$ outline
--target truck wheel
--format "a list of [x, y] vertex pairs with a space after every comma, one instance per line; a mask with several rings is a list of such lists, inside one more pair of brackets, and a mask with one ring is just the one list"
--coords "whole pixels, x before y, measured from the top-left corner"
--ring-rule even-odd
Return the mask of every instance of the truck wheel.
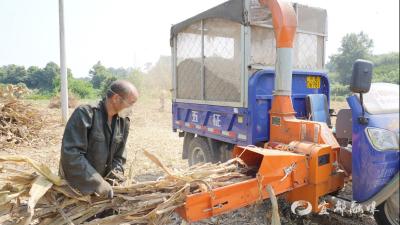
[[212, 162], [212, 154], [211, 149], [205, 138], [200, 137], [196, 137], [194, 138], [193, 138], [189, 146], [188, 158], [190, 167], [191, 166], [200, 163]]
[[378, 212], [375, 212], [374, 216], [376, 221], [378, 225], [399, 225], [399, 191], [396, 191], [391, 197], [377, 207]]
[[183, 147], [182, 155], [182, 159], [188, 159], [189, 146], [193, 138], [194, 138], [194, 134], [192, 133], [185, 132], [184, 136]]
[[221, 144], [219, 148], [220, 155], [220, 159], [218, 159], [222, 162], [225, 162], [233, 158], [232, 152], [233, 152], [234, 145], [226, 143], [222, 144]]

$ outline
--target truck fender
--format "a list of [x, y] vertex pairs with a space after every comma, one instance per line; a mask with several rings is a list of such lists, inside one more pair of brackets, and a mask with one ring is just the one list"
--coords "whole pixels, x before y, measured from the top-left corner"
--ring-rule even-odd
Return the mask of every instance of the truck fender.
[[[375, 202], [377, 206], [381, 204], [387, 200], [389, 198], [398, 190], [399, 186], [399, 171], [385, 186], [384, 188], [383, 188], [376, 194], [368, 200], [363, 202], [361, 202], [357, 203], [361, 205], [365, 208], [373, 202]], [[328, 201], [335, 206], [338, 201], [338, 200], [343, 201], [343, 199], [340, 199], [333, 196], [330, 196], [329, 200]], [[347, 201], [345, 202], [346, 206], [346, 207], [350, 207], [351, 203], [352, 202]]]
[[383, 203], [397, 191], [399, 187], [399, 171], [385, 186], [385, 187], [381, 189], [378, 193], [373, 196], [373, 197], [366, 201], [359, 204], [365, 205], [368, 205], [375, 201], [377, 206]]

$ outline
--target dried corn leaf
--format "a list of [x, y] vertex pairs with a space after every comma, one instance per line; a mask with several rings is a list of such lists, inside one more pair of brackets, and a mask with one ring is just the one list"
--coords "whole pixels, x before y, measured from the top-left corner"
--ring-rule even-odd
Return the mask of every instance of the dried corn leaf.
[[33, 183], [31, 188], [29, 192], [29, 197], [30, 195], [27, 205], [28, 215], [24, 220], [20, 222], [20, 224], [29, 225], [31, 222], [32, 218], [34, 214], [35, 207], [38, 202], [43, 195], [47, 193], [48, 190], [52, 187], [53, 183], [43, 176], [38, 176]]
[[173, 176], [172, 173], [169, 168], [165, 167], [157, 157], [151, 153], [145, 150], [143, 152], [145, 156], [151, 160], [151, 161], [164, 170], [164, 172], [168, 174], [169, 176]]
[[16, 193], [9, 194], [9, 193], [0, 194], [0, 205], [3, 205], [8, 203], [12, 200], [18, 197], [23, 194], [26, 190], [21, 191]]
[[5, 155], [1, 156], [0, 157], [0, 162], [4, 161], [13, 162], [25, 162], [31, 165], [35, 170], [55, 184], [59, 186], [63, 184], [63, 183], [62, 179], [58, 176], [52, 173], [52, 171], [45, 165], [41, 163], [39, 163], [27, 157], [18, 155], [11, 155], [3, 156]]
[[[155, 224], [160, 225], [169, 224], [170, 216], [175, 209], [183, 205], [188, 194], [202, 192], [200, 191], [212, 193], [211, 189], [251, 178], [245, 175], [247, 168], [238, 160], [232, 160], [225, 163], [196, 165], [190, 168], [178, 171], [173, 171], [164, 165], [158, 157], [146, 151], [145, 155], [159, 167], [165, 171], [166, 175], [155, 181], [139, 182], [132, 183], [131, 179], [122, 184], [113, 187], [116, 196], [111, 200], [81, 195], [66, 184], [60, 186], [54, 185], [49, 181], [45, 184], [44, 180], [51, 178], [57, 181], [58, 176], [50, 173], [47, 167], [40, 165], [25, 157], [5, 156], [0, 156], [0, 162], [7, 162], [16, 163], [25, 162], [31, 164], [34, 169], [41, 174], [31, 181], [32, 190], [38, 190], [32, 199], [22, 198], [22, 194], [17, 196], [6, 188], [1, 195], [7, 196], [5, 203], [12, 201], [21, 205], [13, 208], [13, 212], [0, 218], [4, 221], [14, 223], [20, 221], [27, 223], [35, 218], [39, 224], [51, 225], [68, 224], [107, 224], [136, 223]], [[111, 210], [120, 212], [116, 215], [109, 215], [103, 218], [93, 217]], [[11, 176], [28, 178], [26, 172], [19, 173], [16, 169]], [[46, 189], [46, 201], [41, 200], [38, 204], [38, 199], [45, 194]], [[37, 187], [42, 181], [45, 185], [41, 188]], [[15, 201], [15, 197], [21, 197], [22, 201]], [[4, 170], [0, 170], [0, 175], [6, 175]], [[9, 189], [16, 189], [10, 183]], [[26, 194], [30, 187], [25, 187]], [[65, 183], [61, 179], [58, 183]], [[36, 206], [33, 213], [32, 206]], [[25, 212], [30, 208], [30, 213]], [[46, 178], [42, 177], [47, 173]]]

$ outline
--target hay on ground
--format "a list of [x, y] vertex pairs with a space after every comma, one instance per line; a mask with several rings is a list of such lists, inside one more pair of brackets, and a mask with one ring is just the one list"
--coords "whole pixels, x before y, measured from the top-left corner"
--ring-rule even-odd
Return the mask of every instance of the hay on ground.
[[[14, 169], [8, 166], [0, 169], [0, 224], [30, 224], [30, 223], [51, 225], [72, 224], [119, 224], [128, 222], [142, 224], [169, 224], [171, 216], [175, 209], [183, 205], [188, 194], [208, 191], [208, 189], [229, 185], [233, 183], [249, 179], [245, 174], [248, 169], [240, 159], [236, 158], [224, 163], [214, 164], [209, 163], [193, 166], [187, 169], [179, 171], [174, 171], [164, 166], [156, 156], [146, 151], [145, 155], [158, 166], [163, 169], [166, 175], [155, 181], [137, 182], [128, 177], [121, 183], [117, 182], [113, 187], [115, 194], [113, 200], [90, 196], [83, 196], [67, 185], [65, 181], [55, 175], [44, 165], [35, 162], [26, 157], [10, 156], [0, 156], [0, 162], [15, 163], [26, 162], [36, 169], [35, 173], [30, 173]], [[108, 210], [115, 210], [118, 214], [95, 219], [92, 217]]]
[[38, 132], [43, 126], [43, 120], [38, 110], [36, 110], [31, 104], [26, 104], [18, 98], [29, 91], [25, 88], [20, 86], [9, 85], [5, 87], [0, 87], [0, 149], [24, 143], [29, 144], [38, 136]]

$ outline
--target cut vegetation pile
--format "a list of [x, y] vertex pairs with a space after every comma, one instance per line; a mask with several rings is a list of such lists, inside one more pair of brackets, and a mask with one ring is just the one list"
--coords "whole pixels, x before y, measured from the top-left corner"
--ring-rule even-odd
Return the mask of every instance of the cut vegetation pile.
[[43, 121], [39, 112], [30, 105], [23, 103], [21, 100], [17, 99], [28, 92], [28, 89], [24, 87], [20, 86], [9, 85], [7, 86], [0, 87], [0, 149], [23, 143], [29, 144], [37, 138], [38, 131], [43, 127]]
[[[51, 99], [48, 107], [52, 109], [53, 108], [61, 108], [61, 100], [59, 95], [56, 95]], [[75, 108], [78, 104], [78, 99], [71, 93], [69, 93], [68, 96], [68, 108]]]
[[[212, 188], [224, 186], [251, 178], [245, 175], [248, 169], [240, 159], [236, 158], [224, 163], [216, 164], [207, 164], [197, 165], [181, 171], [173, 171], [163, 165], [158, 158], [150, 153], [145, 151], [145, 155], [165, 172], [165, 176], [160, 178], [156, 181], [137, 182], [126, 176], [124, 181], [114, 187], [114, 196], [113, 200], [90, 196], [83, 196], [68, 186], [64, 180], [53, 174], [45, 165], [34, 162], [28, 158], [20, 156], [0, 156], [0, 162], [3, 162], [0, 175], [0, 224], [44, 224], [48, 225], [75, 224], [80, 224], [85, 222], [89, 224], [120, 224], [126, 222], [144, 224], [170, 224], [171, 216], [175, 209], [183, 205], [187, 194], [205, 192]], [[16, 169], [14, 164], [23, 162], [28, 163], [35, 169], [35, 173], [30, 173]], [[93, 217], [104, 211], [113, 210], [118, 211], [118, 215], [112, 215], [102, 218], [93, 219]]]

